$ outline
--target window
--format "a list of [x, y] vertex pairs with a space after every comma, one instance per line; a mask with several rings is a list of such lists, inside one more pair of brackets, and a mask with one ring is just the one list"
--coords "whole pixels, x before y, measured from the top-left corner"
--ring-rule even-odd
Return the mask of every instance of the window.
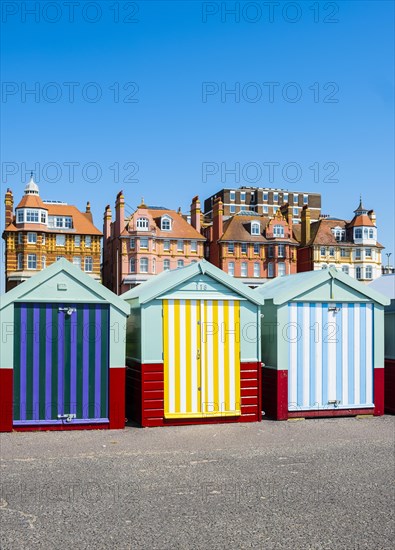
[[149, 227], [149, 223], [147, 218], [138, 218], [136, 223], [136, 227], [138, 230], [147, 231], [148, 231]]
[[241, 277], [247, 277], [248, 273], [248, 266], [247, 262], [242, 262], [241, 265]]
[[19, 209], [17, 212], [17, 223], [23, 223], [24, 219], [24, 210]]
[[284, 258], [285, 256], [285, 245], [281, 244], [277, 246], [278, 250], [278, 257], [280, 258]]
[[85, 246], [86, 248], [90, 248], [91, 247], [91, 243], [92, 241], [91, 236], [85, 236]]
[[234, 253], [234, 244], [233, 242], [229, 242], [227, 246], [228, 250], [228, 253]]
[[46, 267], [46, 256], [42, 256], [41, 261], [41, 265], [42, 269], [45, 269]]
[[293, 208], [293, 214], [294, 216], [298, 216], [299, 210], [298, 212], [298, 207], [294, 207], [296, 208]]
[[322, 256], [326, 256], [326, 249], [325, 247], [321, 247], [320, 250], [320, 255]]
[[182, 260], [178, 260], [177, 263], [177, 268], [181, 268], [184, 267], [184, 261]]
[[372, 266], [367, 266], [366, 269], [365, 273], [366, 279], [372, 279], [373, 275]]
[[263, 205], [263, 213], [266, 214], [268, 213], [268, 205]]
[[268, 265], [268, 277], [272, 278], [274, 275], [274, 266], [273, 262], [270, 262]]
[[131, 258], [129, 264], [129, 269], [130, 273], [134, 273], [136, 269], [136, 265], [135, 258]]
[[361, 249], [356, 249], [355, 252], [355, 258], [357, 259], [361, 259]]
[[36, 254], [28, 254], [28, 256], [27, 269], [32, 270], [38, 269], [37, 268], [37, 259]]
[[368, 228], [364, 228], [363, 232], [365, 240], [366, 239], [367, 239], [369, 235], [369, 233]]
[[260, 226], [259, 222], [252, 222], [251, 225], [251, 234], [254, 235], [260, 235]]
[[135, 249], [135, 238], [130, 238], [129, 243], [130, 250], [131, 249]]
[[362, 229], [360, 228], [355, 228], [354, 233], [354, 238], [357, 239], [361, 239], [362, 237]]
[[64, 220], [64, 227], [67, 228], [72, 228], [72, 218], [70, 217], [65, 217]]
[[273, 200], [274, 202], [278, 202], [278, 192], [274, 192], [276, 193], [273, 193]]
[[357, 267], [356, 270], [356, 277], [357, 279], [361, 279], [362, 277], [362, 269], [361, 267]]
[[42, 233], [41, 240], [43, 246], [46, 242], [46, 234], [44, 233]]
[[230, 207], [230, 213], [233, 214], [236, 212], [236, 208], [234, 204], [231, 204]]
[[281, 225], [275, 225], [273, 229], [273, 235], [276, 237], [284, 237], [284, 227]]
[[250, 195], [251, 199], [250, 200], [251, 203], [254, 203], [255, 201], [255, 192], [251, 192]]
[[246, 193], [244, 191], [240, 193], [240, 200], [241, 202], [245, 202]]
[[234, 269], [235, 265], [234, 262], [229, 262], [228, 265], [228, 273], [230, 276], [234, 276]]
[[334, 247], [330, 247], [329, 250], [329, 256], [333, 257], [335, 254], [335, 252]]
[[23, 244], [23, 233], [18, 233], [18, 244]]
[[265, 192], [263, 194], [263, 201], [268, 201], [268, 194], [269, 193]]
[[248, 246], [247, 248], [247, 243], [241, 243], [241, 253], [243, 254], [247, 254]]
[[256, 277], [260, 277], [260, 265], [257, 261], [256, 263], [255, 261], [253, 271], [253, 276]]
[[230, 201], [235, 201], [235, 191], [230, 191]]
[[286, 203], [288, 202], [288, 193], [286, 192], [284, 193], [283, 194], [283, 202]]
[[340, 255], [341, 257], [345, 257], [348, 256], [347, 251], [345, 248], [340, 248]]
[[37, 233], [29, 232], [28, 231], [27, 238], [27, 242], [30, 244], [36, 244], [37, 242]]
[[369, 229], [369, 239], [374, 239], [374, 231], [373, 229]]
[[347, 265], [343, 265], [342, 268], [342, 272], [348, 275], [349, 273], [349, 266]]
[[279, 207], [275, 205], [273, 207], [273, 213], [275, 214], [277, 212]]
[[56, 246], [65, 246], [66, 238], [66, 236], [64, 235], [56, 235]]
[[55, 227], [58, 228], [63, 228], [63, 217], [56, 217], [55, 220]]
[[148, 273], [148, 259], [146, 258], [141, 258], [140, 261], [140, 273]]
[[152, 239], [152, 250], [155, 251], [156, 251], [156, 239]]
[[365, 250], [365, 254], [366, 258], [371, 258], [372, 256], [372, 249], [370, 248], [366, 248]]
[[156, 260], [157, 259], [153, 258], [152, 263], [152, 273], [155, 274], [156, 272]]
[[23, 254], [21, 253], [19, 253], [17, 257], [17, 260], [18, 270], [22, 270], [23, 268]]
[[190, 248], [191, 252], [197, 252], [197, 241], [191, 241], [191, 243]]
[[268, 250], [268, 257], [271, 258], [273, 257], [273, 254], [274, 250], [273, 245], [269, 245]]
[[293, 202], [294, 204], [298, 204], [298, 194], [294, 194], [293, 197]]
[[48, 227], [50, 228], [54, 228], [54, 218], [53, 216], [49, 216], [48, 219]]
[[163, 216], [161, 219], [161, 230], [168, 231], [172, 230], [171, 229], [171, 221], [170, 217], [166, 216]]
[[164, 242], [163, 240], [163, 250], [166, 251], [170, 251], [170, 242], [169, 240], [165, 240]]
[[178, 240], [177, 243], [177, 251], [182, 252], [184, 251], [184, 244], [182, 240]]
[[148, 249], [148, 238], [146, 237], [141, 237], [140, 240], [140, 249]]
[[81, 241], [81, 236], [79, 235], [75, 235], [74, 238], [74, 246], [76, 247], [80, 247]]
[[47, 222], [47, 215], [45, 211], [41, 211], [41, 222], [42, 224], [46, 224]]
[[81, 269], [81, 257], [79, 256], [75, 256], [77, 257], [73, 257], [73, 265]]
[[260, 252], [260, 245], [258, 243], [254, 243], [253, 248], [254, 254], [259, 254]]
[[329, 268], [328, 267], [327, 264], [323, 264], [321, 268], [321, 269], [325, 270]]
[[92, 272], [93, 270], [93, 261], [92, 257], [85, 257], [85, 272]]
[[308, 204], [308, 196], [309, 195], [305, 194], [303, 196], [303, 204], [306, 205]]
[[284, 262], [279, 262], [278, 265], [278, 276], [285, 276], [286, 274], [286, 266]]
[[38, 223], [39, 219], [39, 214], [38, 210], [33, 210], [27, 209], [26, 212], [26, 220], [27, 222]]
[[164, 271], [166, 271], [170, 270], [170, 261], [169, 259], [165, 259], [164, 262]]
[[331, 229], [331, 231], [335, 238], [338, 242], [346, 240], [345, 239], [345, 230], [342, 229], [338, 227]]

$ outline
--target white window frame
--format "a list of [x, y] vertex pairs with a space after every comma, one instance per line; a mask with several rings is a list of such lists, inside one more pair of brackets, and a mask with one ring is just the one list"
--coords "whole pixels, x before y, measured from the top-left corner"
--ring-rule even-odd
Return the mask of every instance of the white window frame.
[[[27, 257], [27, 269], [30, 270], [37, 270], [37, 255], [35, 254], [28, 254]], [[34, 266], [31, 265], [33, 264]]]
[[27, 243], [30, 244], [37, 244], [37, 233], [33, 232], [28, 232], [27, 235]]
[[80, 268], [81, 270], [81, 256], [74, 256], [72, 261], [73, 265]]
[[170, 240], [164, 240], [163, 243], [163, 250], [166, 251], [170, 251], [170, 249], [171, 245]]
[[140, 237], [139, 244], [139, 248], [143, 250], [148, 250], [149, 246], [149, 241], [148, 237]]
[[284, 238], [284, 226], [280, 224], [275, 224], [273, 230], [273, 235], [276, 237]]
[[230, 201], [235, 201], [235, 191], [230, 191]]
[[184, 241], [182, 240], [177, 240], [177, 252], [184, 252]]
[[235, 263], [233, 262], [228, 262], [228, 275], [234, 277]]
[[149, 272], [149, 261], [147, 257], [141, 257], [139, 263], [139, 272], [141, 273], [148, 274]]
[[24, 223], [25, 213], [24, 209], [18, 209], [17, 212], [17, 223]]
[[178, 260], [177, 261], [177, 268], [183, 268], [185, 264], [184, 261], [185, 260], [180, 259]]
[[79, 235], [75, 235], [74, 238], [74, 246], [78, 248], [79, 246], [80, 248], [81, 242], [81, 236]]
[[254, 249], [254, 254], [255, 254], [259, 255], [260, 253], [260, 244], [258, 243], [254, 243], [253, 247]]
[[191, 252], [196, 253], [197, 251], [197, 241], [191, 241], [190, 246], [190, 248]]
[[93, 271], [93, 259], [91, 256], [87, 256], [84, 260], [84, 271], [88, 273], [94, 272]]
[[230, 207], [230, 213], [232, 214], [236, 213], [236, 208], [235, 204], [231, 204]]
[[278, 272], [278, 276], [285, 276], [286, 274], [286, 266], [285, 262], [278, 262], [277, 266]]
[[23, 270], [23, 255], [22, 253], [18, 253], [17, 260], [18, 263], [17, 264], [18, 267], [16, 268], [19, 270]]
[[29, 223], [39, 223], [39, 210], [37, 209], [26, 209], [26, 222]]
[[42, 270], [46, 268], [46, 257], [44, 254], [41, 258], [41, 266]]
[[248, 262], [241, 262], [241, 277], [248, 277]]
[[243, 192], [240, 192], [240, 202], [245, 202], [246, 198], [246, 194], [245, 191], [241, 191]]
[[260, 235], [260, 223], [258, 222], [251, 222], [251, 235]]
[[172, 220], [169, 215], [165, 215], [161, 217], [161, 230], [164, 231], [171, 231], [172, 227]]
[[373, 277], [373, 270], [372, 266], [368, 265], [365, 269], [365, 278], [369, 280], [371, 280]]
[[253, 272], [253, 276], [259, 278], [260, 276], [260, 263], [258, 262], [254, 262]]
[[169, 259], [165, 259], [164, 262], [164, 268], [163, 266], [164, 271], [169, 271], [170, 269], [170, 261]]
[[[57, 234], [56, 237], [56, 246], [59, 247], [64, 247], [66, 244], [66, 235], [62, 234]], [[63, 242], [58, 242], [61, 241]]]
[[90, 235], [86, 235], [85, 238], [85, 248], [91, 248], [92, 243], [92, 239]]
[[273, 195], [273, 202], [278, 202], [278, 192], [274, 192]]
[[136, 229], [140, 231], [148, 231], [149, 229], [149, 222], [148, 218], [142, 217], [141, 217], [136, 220]]
[[243, 242], [240, 246], [240, 250], [241, 254], [246, 254], [244, 255], [248, 254], [248, 244]]

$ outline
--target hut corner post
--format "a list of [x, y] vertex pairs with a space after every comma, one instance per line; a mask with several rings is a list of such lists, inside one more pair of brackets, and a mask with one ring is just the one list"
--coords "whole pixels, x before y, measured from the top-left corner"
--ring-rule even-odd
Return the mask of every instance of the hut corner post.
[[0, 432], [11, 432], [13, 428], [13, 369], [8, 369], [0, 368]]

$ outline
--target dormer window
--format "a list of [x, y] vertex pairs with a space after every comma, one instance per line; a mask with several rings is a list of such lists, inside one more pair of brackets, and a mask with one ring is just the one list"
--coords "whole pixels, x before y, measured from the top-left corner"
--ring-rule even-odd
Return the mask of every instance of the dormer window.
[[346, 240], [345, 239], [345, 230], [339, 227], [336, 227], [332, 229], [331, 230], [337, 242]]
[[161, 221], [161, 230], [166, 231], [170, 231], [172, 227], [172, 219], [168, 216], [162, 216]]
[[278, 224], [279, 225], [275, 225], [273, 229], [273, 235], [276, 237], [284, 237], [284, 228], [283, 226]]
[[354, 238], [357, 239], [362, 239], [362, 228], [355, 228], [354, 234]]
[[260, 223], [258, 222], [252, 222], [251, 225], [251, 235], [260, 235]]
[[149, 223], [147, 218], [138, 218], [136, 224], [136, 228], [139, 230], [144, 231], [148, 231], [149, 227]]

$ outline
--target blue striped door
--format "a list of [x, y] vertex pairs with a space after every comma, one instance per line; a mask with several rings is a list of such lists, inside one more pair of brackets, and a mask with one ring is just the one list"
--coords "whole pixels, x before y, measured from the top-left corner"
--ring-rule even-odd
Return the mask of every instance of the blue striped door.
[[289, 303], [289, 323], [285, 334], [289, 349], [288, 380], [288, 407], [290, 411], [373, 407], [373, 305], [368, 303]]
[[108, 307], [101, 304], [56, 304], [24, 303], [15, 305], [14, 374], [14, 425], [48, 425], [65, 423], [67, 415], [74, 415], [69, 424], [108, 422], [108, 404], [109, 328]]

